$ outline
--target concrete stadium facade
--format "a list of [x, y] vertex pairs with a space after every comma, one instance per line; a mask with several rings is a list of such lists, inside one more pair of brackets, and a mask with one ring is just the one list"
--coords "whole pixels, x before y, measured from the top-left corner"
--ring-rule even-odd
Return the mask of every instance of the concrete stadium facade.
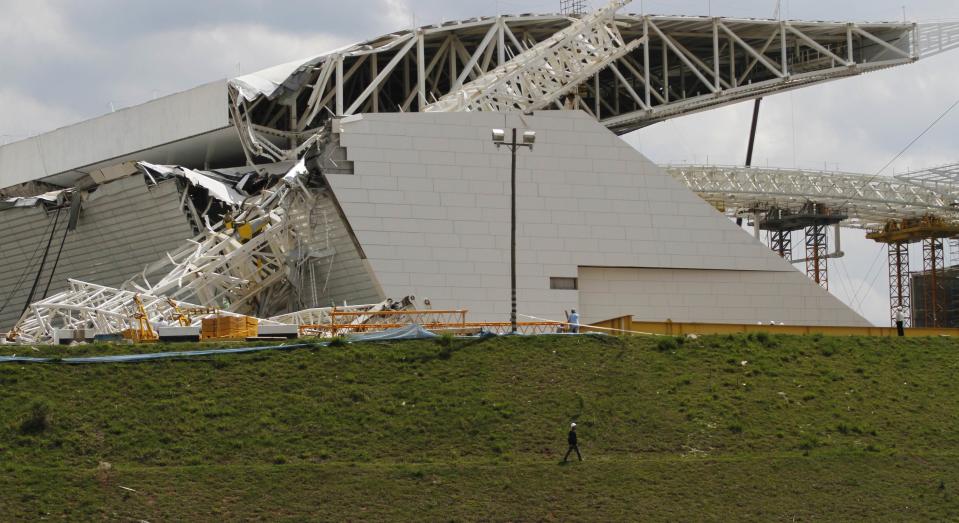
[[[337, 254], [331, 260], [328, 274], [310, 282], [319, 305], [369, 303], [395, 296], [429, 297], [435, 308], [467, 308], [473, 321], [503, 321], [509, 315], [509, 151], [494, 146], [489, 135], [494, 126], [536, 130], [537, 146], [518, 155], [518, 309], [522, 319], [563, 320], [565, 311], [576, 308], [588, 323], [631, 314], [638, 320], [735, 323], [778, 322], [799, 325], [869, 325], [860, 316], [811, 281], [595, 120], [581, 111], [541, 111], [528, 116], [513, 113], [367, 114], [336, 120], [331, 124], [342, 156], [338, 169], [313, 168], [323, 196], [318, 203]], [[136, 173], [89, 188], [75, 233], [70, 233], [50, 293], [65, 287], [69, 277], [106, 285], [118, 285], [145, 264], [185, 241], [191, 232], [182, 194], [172, 180], [153, 184]], [[37, 269], [36, 249], [56, 219], [52, 210], [16, 206], [0, 211], [4, 224], [22, 224], [2, 257], [5, 268], [0, 296], [12, 298], [2, 318], [9, 328], [25, 304], [24, 274], [32, 278]], [[148, 157], [163, 146], [135, 154]], [[51, 237], [59, 239], [65, 218]], [[556, 278], [568, 285], [553, 289]], [[49, 265], [40, 280], [50, 277]]]
[[[869, 325], [866, 321], [752, 237], [588, 115], [578, 111], [547, 111], [528, 116], [482, 113], [365, 115], [338, 122], [341, 140], [355, 173], [326, 176], [384, 294], [429, 296], [436, 305], [469, 308], [473, 317], [488, 321], [502, 320], [509, 312], [509, 153], [490, 142], [490, 128], [502, 126], [536, 130], [538, 140], [533, 151], [520, 151], [518, 160], [517, 215], [518, 298], [520, 314], [542, 319], [563, 319], [563, 310], [579, 309], [585, 321], [593, 322], [630, 314], [645, 320], [737, 323], [778, 322], [806, 325]], [[550, 289], [551, 278], [578, 278], [578, 290]]]
[[[618, 12], [629, 2], [619, 1], [580, 17], [526, 14], [476, 18], [402, 31], [237, 78], [212, 83], [0, 147], [0, 219], [8, 232], [0, 254], [0, 332], [27, 310], [34, 334], [82, 303], [95, 286], [70, 291], [69, 277], [105, 286], [112, 296], [154, 292], [154, 302], [170, 299], [265, 318], [343, 304], [367, 304], [410, 295], [429, 298], [435, 308], [468, 308], [474, 321], [505, 321], [510, 307], [509, 153], [490, 140], [493, 127], [536, 131], [536, 148], [518, 151], [518, 296], [521, 319], [563, 320], [565, 311], [576, 308], [587, 323], [628, 315], [648, 321], [864, 326], [867, 322], [617, 136], [666, 119], [913, 62], [959, 47], [959, 24], [870, 24], [641, 15]], [[64, 320], [80, 329], [105, 312], [117, 319], [129, 315], [122, 304], [110, 302], [113, 310], [85, 309], [86, 319]], [[43, 311], [26, 305], [53, 294]], [[243, 217], [247, 234], [233, 227], [235, 215]]]

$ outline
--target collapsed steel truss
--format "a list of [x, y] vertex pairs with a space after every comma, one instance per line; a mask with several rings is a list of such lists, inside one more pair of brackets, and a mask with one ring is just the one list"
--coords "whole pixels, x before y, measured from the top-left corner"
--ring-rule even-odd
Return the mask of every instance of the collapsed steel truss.
[[840, 209], [850, 217], [842, 223], [844, 227], [880, 230], [890, 221], [933, 215], [949, 223], [959, 223], [959, 180], [932, 177], [937, 173], [959, 173], [957, 166], [950, 166], [893, 178], [889, 177], [805, 170], [710, 166], [669, 166], [665, 169], [676, 179], [708, 201], [719, 202], [729, 215], [750, 214], [773, 208], [799, 209], [809, 201]]
[[[244, 205], [229, 223], [220, 224], [206, 231], [160, 261], [144, 269], [139, 279], [129, 281], [125, 286], [147, 294], [170, 297], [175, 300], [187, 300], [232, 311], [253, 314], [271, 310], [289, 302], [290, 285], [279, 285], [289, 274], [294, 253], [305, 244], [315, 249], [307, 249], [306, 256], [310, 257], [325, 253], [325, 246], [320, 246], [324, 251], [314, 252], [317, 246], [311, 227], [298, 227], [294, 216], [309, 214], [315, 198], [299, 178], [307, 173], [302, 160], [284, 178], [275, 188], [263, 191]], [[150, 283], [150, 276], [157, 274], [162, 275], [156, 282]], [[247, 228], [247, 234], [241, 233], [243, 227]]]
[[[30, 305], [29, 310], [14, 329], [15, 336], [14, 340], [23, 343], [38, 343], [55, 340], [55, 329], [80, 330], [89, 329], [97, 333], [117, 333], [134, 327], [133, 321], [136, 313], [135, 298], [139, 298], [151, 324], [166, 321], [172, 322], [176, 309], [167, 298], [88, 283], [71, 279], [68, 290]], [[175, 304], [183, 308], [199, 308], [195, 305], [182, 302]], [[218, 313], [224, 315], [238, 315], [226, 311]], [[268, 320], [266, 324], [277, 324]], [[194, 323], [201, 321], [199, 316]]]
[[164, 321], [174, 309], [169, 299], [188, 308], [200, 306], [224, 311], [229, 314], [261, 315], [264, 311], [287, 309], [295, 290], [289, 279], [302, 265], [333, 255], [327, 240], [316, 233], [320, 228], [308, 218], [314, 205], [314, 196], [303, 180], [307, 173], [304, 161], [300, 161], [273, 187], [246, 201], [235, 209], [236, 214], [209, 228], [164, 259], [144, 269], [139, 277], [124, 284], [122, 290], [73, 281], [69, 290], [32, 305], [14, 328], [17, 338], [29, 342], [52, 339], [54, 329], [90, 328], [102, 332], [117, 332], [126, 329], [133, 314], [130, 308], [136, 295], [143, 301], [150, 322]]
[[316, 141], [326, 122], [335, 117], [374, 112], [489, 110], [529, 110], [547, 107], [574, 107], [585, 111], [617, 133], [626, 133], [662, 120], [788, 90], [904, 64], [959, 47], [959, 23], [940, 24], [816, 22], [671, 16], [644, 16], [617, 12], [627, 1], [617, 0], [595, 13], [576, 18], [553, 14], [486, 17], [400, 31], [299, 62], [230, 80], [231, 114], [251, 162], [263, 157], [273, 161], [295, 158]]

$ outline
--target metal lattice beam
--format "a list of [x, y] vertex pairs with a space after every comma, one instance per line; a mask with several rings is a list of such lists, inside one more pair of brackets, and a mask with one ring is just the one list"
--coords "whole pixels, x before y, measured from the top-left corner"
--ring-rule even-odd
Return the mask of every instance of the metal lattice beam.
[[792, 261], [792, 232], [788, 230], [775, 230], [769, 232], [770, 248], [787, 261]]
[[307, 217], [314, 204], [314, 197], [301, 178], [307, 173], [304, 161], [299, 161], [277, 185], [244, 202], [229, 220], [211, 227], [162, 260], [145, 268], [139, 277], [124, 284], [122, 290], [73, 281], [68, 291], [32, 305], [14, 329], [25, 340], [50, 339], [54, 328], [93, 328], [100, 332], [120, 332], [132, 316], [130, 309], [134, 296], [139, 295], [148, 310], [152, 322], [169, 314], [172, 307], [164, 300], [171, 299], [191, 307], [206, 307], [233, 313], [257, 315], [263, 311], [284, 310], [291, 300], [292, 286], [289, 279], [300, 264], [332, 254], [325, 238], [318, 238], [316, 229]]
[[616, 13], [628, 1], [618, 0], [598, 12], [574, 17], [551, 14], [508, 15], [449, 22], [389, 34], [289, 66], [282, 75], [270, 70], [230, 80], [231, 116], [251, 161], [295, 159], [333, 117], [369, 112], [386, 112], [482, 110], [527, 110], [566, 107], [582, 109], [618, 134], [626, 133], [667, 119], [785, 91], [901, 65], [959, 47], [959, 23], [930, 24], [816, 22], [648, 15]]
[[[89, 329], [97, 333], [118, 333], [126, 329], [134, 328], [134, 316], [137, 311], [135, 296], [142, 301], [149, 323], [154, 324], [164, 321], [171, 321], [176, 311], [167, 298], [93, 284], [71, 279], [69, 289], [63, 292], [32, 304], [13, 330], [16, 335], [15, 340], [21, 343], [43, 343], [55, 339], [54, 333], [56, 329], [78, 330]], [[183, 308], [199, 308], [199, 306], [180, 301], [177, 306]], [[230, 312], [219, 312], [223, 315], [238, 315]], [[197, 317], [193, 323], [199, 324], [201, 318]], [[277, 324], [266, 320], [265, 324]]]
[[842, 209], [850, 218], [843, 223], [844, 227], [879, 230], [890, 221], [927, 216], [937, 216], [949, 223], [959, 223], [959, 209], [954, 205], [959, 199], [959, 182], [951, 183], [943, 177], [934, 179], [931, 173], [906, 176], [896, 178], [805, 170], [710, 166], [666, 166], [667, 172], [708, 202], [720, 202], [730, 215], [752, 212], [757, 209], [783, 208], [797, 210], [810, 201]]
[[615, 12], [629, 1], [617, 0], [592, 14], [587, 15], [472, 82], [452, 91], [424, 109], [425, 112], [512, 111], [530, 111], [549, 106], [568, 92], [647, 40], [646, 36], [628, 42], [624, 40], [615, 21]]

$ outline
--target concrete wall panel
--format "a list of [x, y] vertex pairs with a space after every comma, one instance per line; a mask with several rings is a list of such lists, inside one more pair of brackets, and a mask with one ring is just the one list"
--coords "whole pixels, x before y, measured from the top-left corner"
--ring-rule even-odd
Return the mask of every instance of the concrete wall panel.
[[21, 141], [0, 147], [0, 188], [40, 179], [187, 138], [224, 128], [229, 126], [227, 84], [223, 80], [118, 111]]
[[[401, 263], [409, 279], [391, 270], [382, 283], [386, 296], [410, 294], [431, 298], [435, 307], [470, 309], [473, 320], [502, 321], [509, 305], [509, 150], [490, 143], [491, 128], [528, 128], [538, 131], [536, 148], [518, 151], [518, 267], [520, 313], [541, 318], [562, 319], [564, 310], [589, 305], [587, 321], [628, 314], [660, 318], [755, 322], [775, 319], [759, 313], [751, 297], [761, 293], [765, 307], [781, 307], [783, 321], [807, 324], [866, 325], [866, 321], [814, 284], [635, 150], [582, 112], [549, 111], [527, 116], [482, 113], [456, 114], [372, 114], [341, 125], [342, 143], [375, 144], [386, 148], [347, 146], [348, 159], [355, 162], [355, 175], [329, 175], [330, 183], [375, 270], [383, 264]], [[678, 271], [662, 282], [663, 275], [654, 275], [652, 291], [645, 285], [577, 293], [549, 289], [549, 276], [576, 276], [582, 267], [626, 268], [643, 283], [646, 270]], [[392, 184], [382, 178], [386, 172], [396, 181], [395, 190], [378, 189]], [[802, 299], [790, 300], [786, 296], [817, 297], [811, 306]], [[483, 286], [482, 294], [471, 287], [478, 277]], [[451, 152], [456, 165], [447, 164]], [[701, 293], [701, 285], [714, 291]]]

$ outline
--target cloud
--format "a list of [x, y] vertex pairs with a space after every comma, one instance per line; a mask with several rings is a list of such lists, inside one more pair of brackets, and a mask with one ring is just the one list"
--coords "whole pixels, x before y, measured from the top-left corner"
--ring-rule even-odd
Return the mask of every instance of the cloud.
[[176, 29], [148, 34], [132, 42], [128, 50], [117, 58], [116, 66], [125, 73], [104, 83], [103, 89], [122, 105], [132, 105], [148, 99], [155, 93], [164, 94], [194, 87], [203, 83], [247, 73], [282, 63], [305, 58], [351, 43], [339, 37], [319, 33], [306, 36], [299, 36], [256, 24], [235, 24], [190, 30]]
[[0, 144], [15, 141], [72, 123], [78, 120], [79, 116], [68, 108], [55, 106], [26, 94], [10, 88], [0, 88], [0, 106], [3, 116], [4, 128], [0, 133]]

